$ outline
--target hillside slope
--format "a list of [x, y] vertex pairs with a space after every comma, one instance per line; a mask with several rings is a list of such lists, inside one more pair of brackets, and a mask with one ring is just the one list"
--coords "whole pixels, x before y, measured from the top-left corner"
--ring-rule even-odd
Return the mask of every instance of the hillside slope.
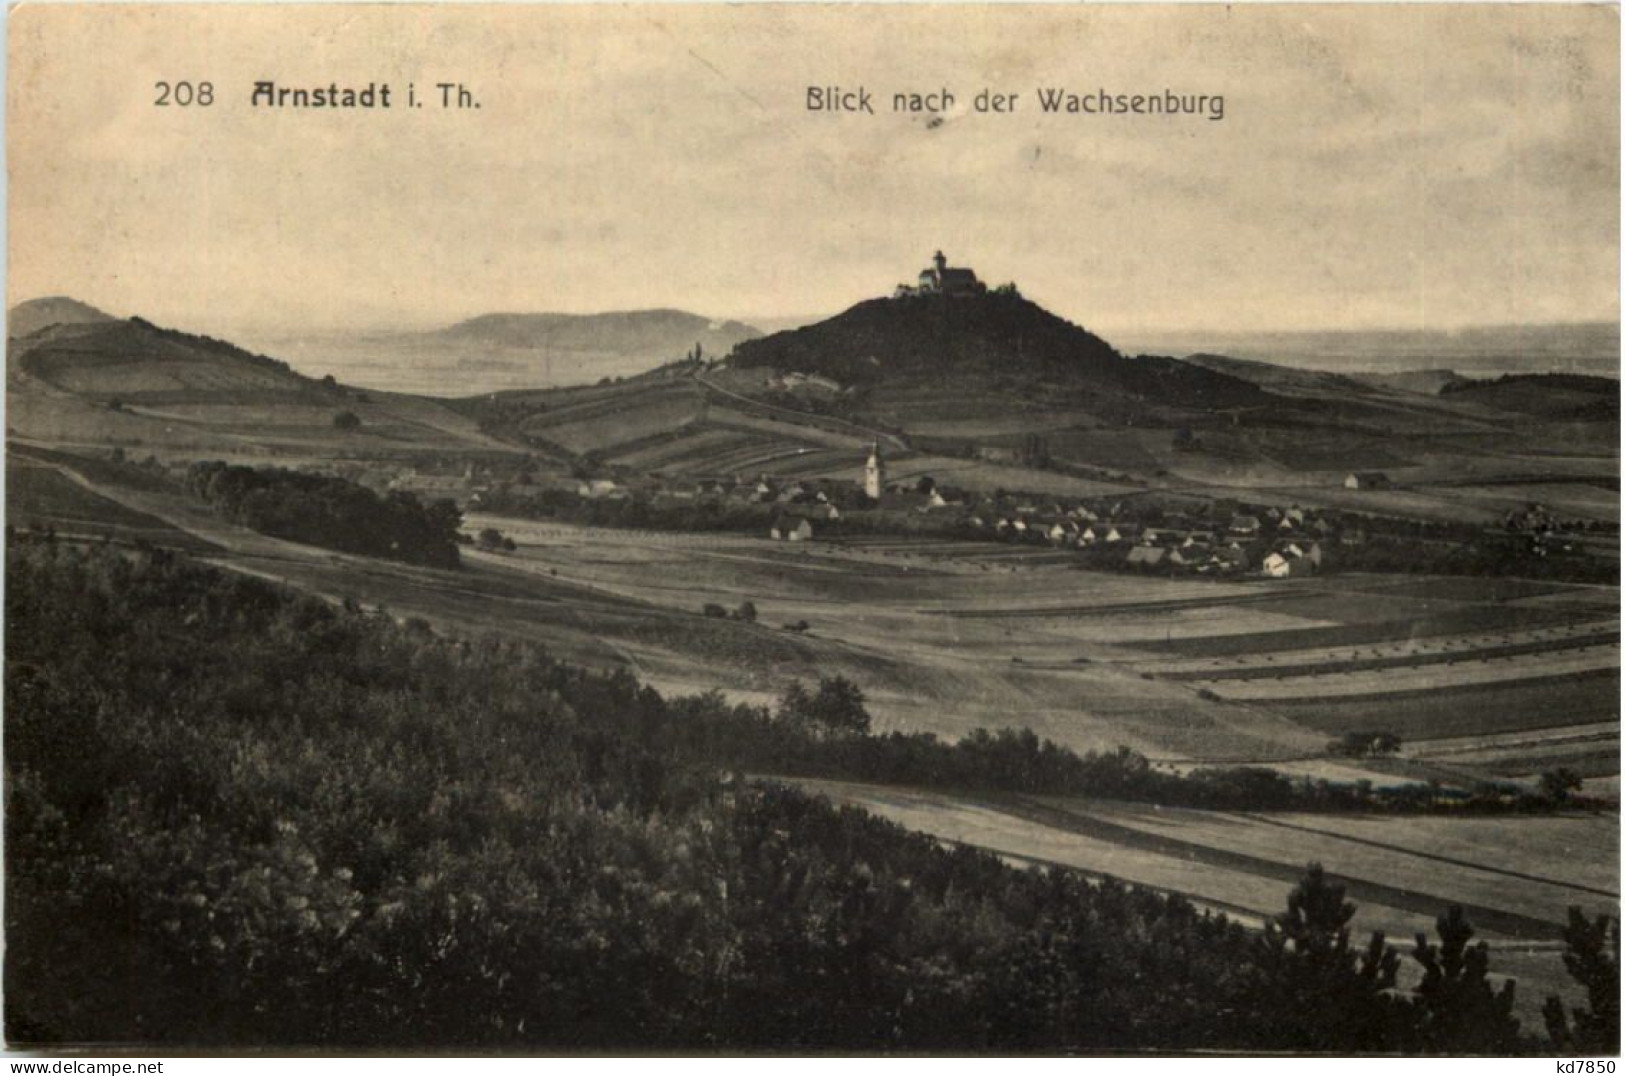
[[1453, 401], [1471, 403], [1496, 410], [1553, 419], [1567, 419], [1581, 421], [1618, 421], [1620, 409], [1620, 382], [1611, 378], [1573, 374], [1546, 374], [1542, 375], [1508, 375], [1493, 380], [1446, 386], [1440, 394]]
[[[436, 401], [389, 393], [359, 391], [332, 380], [320, 380], [299, 374], [285, 363], [220, 340], [157, 326], [140, 318], [52, 324], [13, 342], [7, 368], [8, 432], [22, 438], [62, 445], [121, 445], [198, 454], [343, 457], [354, 454], [389, 455], [452, 448], [503, 448], [479, 432], [474, 422]], [[342, 413], [354, 414], [360, 424], [340, 429], [334, 421]]]
[[20, 343], [15, 358], [23, 371], [57, 388], [85, 395], [104, 396], [116, 395], [125, 400], [172, 400], [176, 395], [217, 397], [223, 394], [304, 392], [316, 383], [293, 372], [286, 364], [215, 339], [162, 328], [140, 318], [55, 325], [42, 329]]
[[92, 306], [65, 296], [52, 296], [27, 301], [14, 305], [8, 313], [7, 336], [17, 338], [28, 336], [54, 325], [90, 324], [113, 321], [112, 316]]
[[964, 393], [990, 388], [1079, 400], [1102, 394], [1137, 398], [1151, 404], [1213, 408], [1258, 405], [1268, 398], [1258, 387], [1236, 377], [1160, 356], [1125, 357], [1097, 336], [1016, 295], [990, 294], [951, 300], [928, 297], [869, 300], [819, 324], [741, 344], [734, 349], [733, 366], [745, 369], [763, 367], [818, 375], [855, 386], [941, 385], [947, 378]]
[[1324, 371], [1283, 366], [1259, 361], [1206, 353], [1198, 353], [1183, 357], [1186, 363], [1242, 379], [1274, 392], [1290, 395], [1370, 395], [1377, 391], [1374, 387], [1350, 376]]

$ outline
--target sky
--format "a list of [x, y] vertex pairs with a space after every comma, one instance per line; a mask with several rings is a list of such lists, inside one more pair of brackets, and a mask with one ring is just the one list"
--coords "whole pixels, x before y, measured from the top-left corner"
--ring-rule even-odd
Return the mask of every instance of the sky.
[[[213, 334], [431, 326], [490, 311], [598, 311], [666, 306], [737, 319], [835, 312], [914, 277], [936, 250], [1098, 332], [1418, 329], [1619, 318], [1619, 8], [1601, 5], [1107, 6], [143, 6], [20, 6], [10, 16], [9, 117], [9, 301], [65, 293], [110, 311]], [[1042, 114], [1035, 95], [1043, 86], [1084, 93], [1224, 95], [1225, 117]], [[288, 87], [390, 83], [396, 107], [382, 111], [252, 108], [249, 97], [262, 78]], [[877, 115], [808, 111], [809, 86], [868, 89]], [[467, 85], [479, 109], [400, 108], [407, 82], [424, 98], [443, 80]], [[156, 107], [157, 81], [211, 81], [212, 107]], [[891, 112], [893, 93], [953, 91], [955, 108], [939, 117]], [[1009, 114], [976, 112], [981, 89], [1021, 95]]]

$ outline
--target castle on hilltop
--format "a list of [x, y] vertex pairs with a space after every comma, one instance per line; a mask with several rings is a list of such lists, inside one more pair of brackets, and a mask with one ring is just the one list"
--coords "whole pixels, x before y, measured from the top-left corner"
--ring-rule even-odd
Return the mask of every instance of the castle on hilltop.
[[948, 266], [945, 255], [939, 249], [933, 259], [933, 264], [920, 272], [916, 286], [900, 284], [893, 296], [899, 298], [910, 296], [939, 295], [952, 298], [974, 296], [986, 292], [986, 286], [978, 279], [973, 269]]

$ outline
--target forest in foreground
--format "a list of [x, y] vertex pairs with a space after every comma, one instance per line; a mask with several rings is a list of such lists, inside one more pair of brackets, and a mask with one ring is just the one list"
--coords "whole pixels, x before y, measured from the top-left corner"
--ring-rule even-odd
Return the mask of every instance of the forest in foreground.
[[[1440, 908], [1439, 938], [1414, 947], [1349, 936], [1353, 905], [1313, 866], [1277, 920], [1259, 933], [1176, 898], [1052, 869], [1022, 869], [738, 772], [717, 741], [746, 721], [763, 737], [865, 740], [857, 699], [790, 693], [778, 714], [730, 706], [715, 694], [669, 700], [624, 674], [586, 673], [512, 639], [445, 639], [421, 623], [318, 599], [161, 552], [11, 538], [6, 564], [6, 1032], [13, 1043], [585, 1050], [1062, 1052], [1066, 1051], [1615, 1052], [1618, 1044], [1618, 925], [1571, 918], [1568, 963], [1591, 1002], [1569, 1013], [1551, 1006], [1544, 1029], [1518, 1026], [1509, 987], [1492, 985], [1494, 955], [1452, 910]], [[1395, 988], [1401, 960], [1423, 967], [1416, 990]]]

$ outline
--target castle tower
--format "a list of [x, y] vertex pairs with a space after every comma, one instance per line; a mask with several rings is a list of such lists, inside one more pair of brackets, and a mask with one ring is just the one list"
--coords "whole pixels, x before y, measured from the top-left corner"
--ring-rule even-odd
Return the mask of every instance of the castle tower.
[[939, 279], [947, 266], [947, 262], [944, 253], [939, 249], [934, 256], [934, 262]]
[[885, 465], [882, 459], [878, 439], [872, 443], [871, 452], [865, 465], [864, 489], [867, 496], [874, 500], [879, 500], [883, 491], [885, 482]]

